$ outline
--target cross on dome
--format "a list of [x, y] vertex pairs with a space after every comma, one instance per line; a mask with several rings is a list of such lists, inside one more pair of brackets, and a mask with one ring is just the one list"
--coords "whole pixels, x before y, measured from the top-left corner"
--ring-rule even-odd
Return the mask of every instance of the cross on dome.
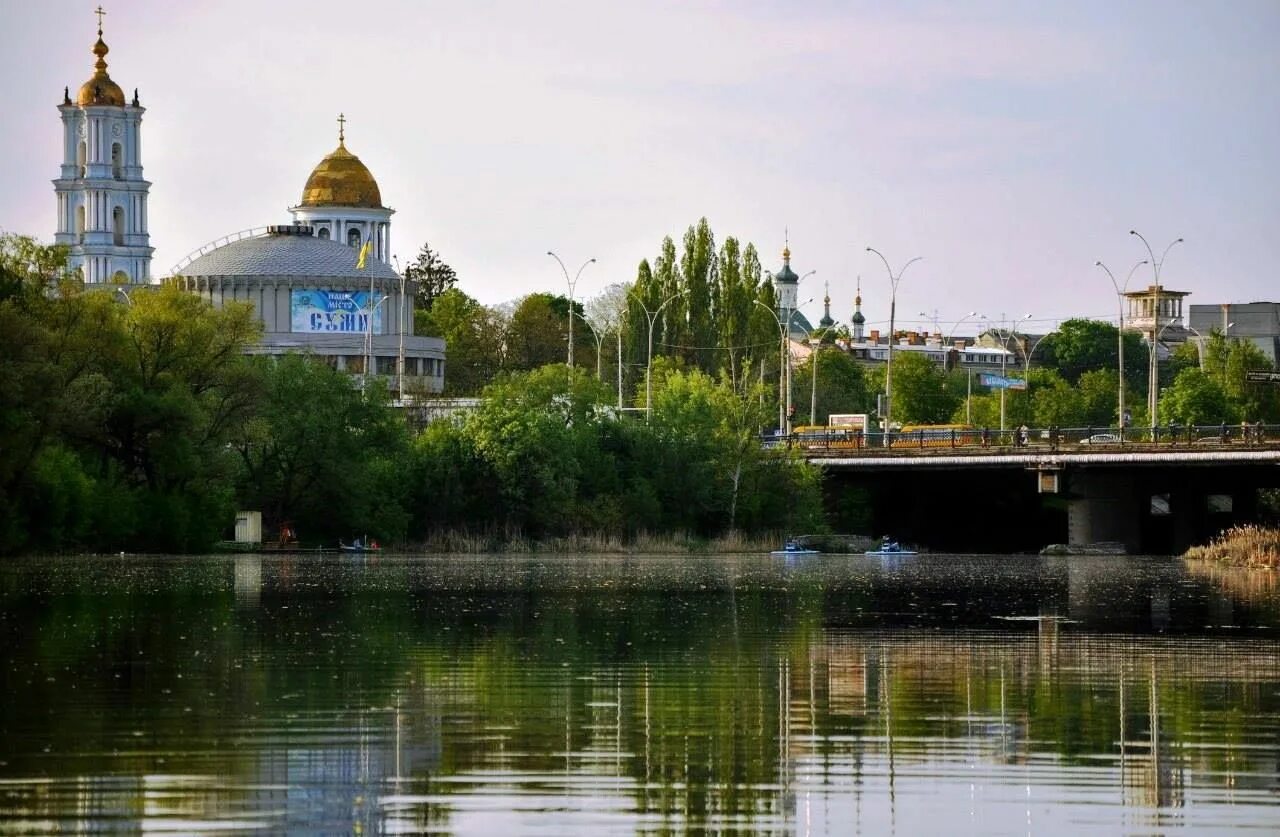
[[344, 115], [341, 111], [337, 120], [339, 127], [339, 140], [340, 144], [344, 144], [344, 134], [345, 122], [346, 120]]

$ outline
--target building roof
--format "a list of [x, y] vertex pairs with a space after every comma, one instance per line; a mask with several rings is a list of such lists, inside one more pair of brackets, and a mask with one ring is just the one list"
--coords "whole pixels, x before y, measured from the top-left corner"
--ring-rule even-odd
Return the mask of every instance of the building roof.
[[371, 257], [367, 259], [364, 268], [357, 268], [359, 250], [338, 242], [312, 237], [310, 227], [299, 226], [270, 227], [266, 234], [232, 241], [194, 259], [176, 273], [183, 276], [228, 276], [281, 277], [295, 276], [361, 279], [399, 279], [390, 265]]

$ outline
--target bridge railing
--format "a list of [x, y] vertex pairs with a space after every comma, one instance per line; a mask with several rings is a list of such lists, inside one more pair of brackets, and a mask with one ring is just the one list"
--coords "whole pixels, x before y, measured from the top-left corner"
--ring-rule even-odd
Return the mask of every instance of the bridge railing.
[[762, 435], [762, 446], [800, 449], [816, 456], [863, 455], [885, 455], [927, 452], [943, 454], [953, 451], [971, 454], [981, 450], [1015, 451], [1021, 449], [1052, 452], [1062, 450], [1122, 451], [1133, 448], [1249, 446], [1280, 447], [1280, 424], [1253, 423], [1202, 425], [1170, 425], [1153, 428], [1117, 427], [1019, 427], [1002, 430], [948, 425], [912, 427], [887, 432], [837, 428], [807, 428], [790, 436]]

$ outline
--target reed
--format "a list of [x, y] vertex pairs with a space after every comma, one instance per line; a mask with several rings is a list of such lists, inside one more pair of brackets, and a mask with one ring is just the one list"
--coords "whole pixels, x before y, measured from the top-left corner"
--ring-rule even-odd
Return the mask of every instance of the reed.
[[1249, 524], [1230, 528], [1205, 545], [1192, 547], [1182, 556], [1186, 559], [1196, 561], [1207, 561], [1229, 566], [1274, 569], [1280, 568], [1280, 529], [1270, 528]]

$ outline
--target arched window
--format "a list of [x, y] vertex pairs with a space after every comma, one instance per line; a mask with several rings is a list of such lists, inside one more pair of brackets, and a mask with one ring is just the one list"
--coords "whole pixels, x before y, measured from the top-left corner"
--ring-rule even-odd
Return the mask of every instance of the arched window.
[[83, 140], [79, 142], [77, 149], [77, 161], [78, 177], [82, 178], [86, 175], [87, 152], [87, 143]]
[[348, 245], [352, 247], [359, 247], [361, 244], [361, 234], [359, 230], [353, 228], [348, 231], [347, 238]]
[[112, 222], [113, 244], [117, 246], [123, 246], [125, 243], [124, 239], [125, 231], [125, 213], [123, 207], [117, 206], [112, 209]]
[[317, 233], [317, 237], [324, 240], [330, 240], [330, 232], [329, 228], [325, 227], [320, 227]]
[[86, 214], [84, 204], [76, 206], [76, 211], [75, 230], [78, 242], [82, 242], [85, 230], [86, 222]]
[[112, 283], [119, 285], [130, 284], [130, 277], [124, 270], [117, 270], [112, 276]]
[[111, 160], [112, 164], [113, 178], [118, 180], [122, 179], [123, 173], [122, 147], [120, 143], [113, 143], [111, 151]]

